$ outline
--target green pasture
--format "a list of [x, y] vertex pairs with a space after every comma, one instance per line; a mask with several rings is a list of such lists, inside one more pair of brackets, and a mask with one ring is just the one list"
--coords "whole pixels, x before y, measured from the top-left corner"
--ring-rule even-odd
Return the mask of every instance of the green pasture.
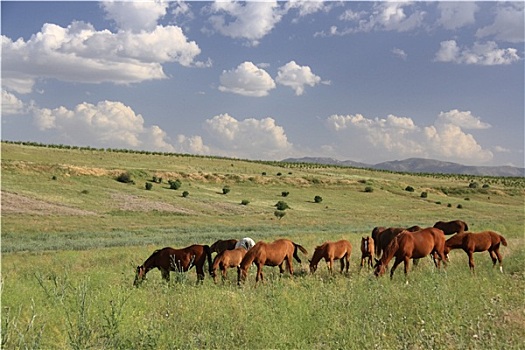
[[[1, 281], [2, 315], [2, 348], [9, 349], [269, 349], [366, 349], [525, 349], [525, 262], [524, 218], [525, 179], [396, 173], [369, 170], [299, 164], [268, 163], [206, 157], [41, 147], [2, 143], [2, 277]], [[377, 226], [431, 226], [438, 220], [464, 219], [473, 231], [496, 230], [506, 237], [510, 246], [500, 248], [504, 258], [504, 274], [493, 268], [488, 253], [476, 253], [476, 275], [469, 272], [466, 254], [453, 250], [448, 268], [437, 271], [429, 259], [425, 259], [404, 278], [402, 265], [391, 280], [387, 277], [375, 278], [367, 268], [359, 269], [359, 240]], [[217, 239], [247, 237], [268, 241], [285, 236], [302, 245], [310, 252], [308, 256], [301, 255], [302, 263], [294, 262], [295, 276], [279, 276], [278, 269], [265, 267], [266, 283], [256, 286], [253, 267], [244, 286], [236, 286], [236, 271], [230, 269], [228, 282], [215, 284], [209, 276], [198, 286], [194, 269], [185, 274], [172, 273], [169, 284], [161, 280], [159, 271], [151, 271], [141, 287], [133, 288], [134, 269], [156, 249], [166, 246], [183, 247], [194, 243], [211, 244]], [[314, 276], [308, 273], [308, 260], [317, 244], [344, 238], [354, 245], [349, 275], [329, 275], [323, 262]], [[280, 220], [274, 214], [277, 201], [284, 201], [290, 206]], [[114, 180], [122, 173], [128, 171], [135, 183], [125, 184]], [[169, 189], [168, 180], [180, 179], [182, 185], [178, 190]], [[155, 177], [164, 179], [147, 191], [144, 184]], [[315, 203], [314, 196], [322, 196], [322, 202]], [[223, 194], [223, 186], [228, 186], [231, 192]]]

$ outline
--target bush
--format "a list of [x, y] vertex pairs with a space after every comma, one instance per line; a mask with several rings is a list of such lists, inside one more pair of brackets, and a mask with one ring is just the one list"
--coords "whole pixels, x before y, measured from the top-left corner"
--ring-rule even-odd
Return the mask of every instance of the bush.
[[420, 196], [422, 197], [420, 198], [427, 198], [428, 197], [428, 193], [425, 191], [423, 192], [422, 192]]
[[125, 183], [133, 183], [135, 182], [131, 179], [131, 175], [127, 172], [124, 172], [119, 175], [118, 175], [116, 179], [118, 182]]
[[290, 194], [289, 193], [288, 191], [284, 191], [281, 193], [282, 197], [286, 197]]
[[414, 188], [411, 186], [407, 186], [405, 189], [405, 191], [412, 192], [414, 192]]
[[275, 205], [275, 206], [279, 211], [283, 211], [290, 208], [286, 202], [282, 201], [278, 201]]
[[274, 212], [274, 216], [278, 218], [279, 220], [286, 215], [286, 212], [285, 211], [277, 210]]
[[447, 207], [451, 208], [449, 207], [452, 207], [452, 205], [453, 204], [449, 203], [448, 202]]
[[182, 196], [183, 197], [185, 198], [189, 196], [189, 192], [187, 191], [183, 191]]
[[268, 174], [266, 172], [262, 172], [262, 176], [266, 176]]
[[485, 189], [491, 187], [487, 184], [483, 184], [482, 188]]
[[476, 182], [473, 182], [469, 183], [469, 188], [471, 188], [475, 189], [479, 187], [479, 184]]
[[323, 200], [321, 196], [317, 195], [314, 197], [314, 202], [317, 203], [321, 203], [322, 201]]
[[147, 190], [151, 190], [153, 188], [153, 184], [150, 182], [146, 182], [145, 185], [145, 189]]
[[224, 186], [222, 190], [222, 193], [225, 195], [229, 193], [230, 191], [230, 190], [229, 186]]
[[279, 172], [275, 175], [280, 176], [282, 176], [282, 174], [283, 173]]
[[366, 188], [365, 186], [364, 192], [370, 193], [373, 192], [373, 188], [371, 186], [367, 186]]
[[457, 207], [457, 209], [462, 209], [463, 208], [462, 204], [458, 204]]
[[178, 180], [168, 180], [169, 186], [170, 184], [170, 189], [176, 190], [180, 188], [182, 184], [180, 180], [176, 179]]
[[53, 175], [52, 178], [52, 180], [57, 180], [57, 176], [55, 175]]
[[249, 200], [243, 199], [241, 202], [242, 205], [247, 205], [251, 202]]

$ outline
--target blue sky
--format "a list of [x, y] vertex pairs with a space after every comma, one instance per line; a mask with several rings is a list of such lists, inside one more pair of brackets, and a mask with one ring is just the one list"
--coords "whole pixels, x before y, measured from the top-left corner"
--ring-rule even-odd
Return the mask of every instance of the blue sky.
[[505, 165], [524, 166], [524, 2], [323, 2], [317, 1], [265, 2], [161, 2], [18, 2], [2, 1], [2, 140], [21, 140], [84, 146], [152, 150], [270, 160], [307, 156], [327, 157], [371, 163], [414, 157], [438, 159], [472, 165]]

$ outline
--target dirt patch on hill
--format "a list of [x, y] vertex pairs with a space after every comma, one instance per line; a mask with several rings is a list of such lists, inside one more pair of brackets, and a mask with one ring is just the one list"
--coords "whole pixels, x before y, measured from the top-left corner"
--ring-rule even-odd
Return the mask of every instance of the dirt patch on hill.
[[21, 214], [44, 215], [99, 215], [94, 212], [71, 207], [64, 205], [50, 202], [29, 197], [16, 193], [5, 191], [1, 191], [1, 214]]
[[188, 209], [177, 207], [171, 204], [167, 203], [148, 200], [144, 198], [134, 195], [118, 193], [111, 193], [111, 199], [115, 201], [119, 210], [126, 211], [144, 212], [151, 211], [156, 211], [169, 212], [190, 215], [196, 213]]

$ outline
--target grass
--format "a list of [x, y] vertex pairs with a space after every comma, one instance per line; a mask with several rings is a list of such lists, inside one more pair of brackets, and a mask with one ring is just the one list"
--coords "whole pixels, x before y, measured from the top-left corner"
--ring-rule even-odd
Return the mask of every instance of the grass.
[[[470, 176], [411, 175], [346, 168], [301, 166], [209, 158], [105, 152], [98, 150], [70, 150], [2, 144], [2, 348], [88, 349], [116, 349], [237, 348], [241, 349], [294, 348], [319, 349], [337, 348], [424, 349], [519, 349], [524, 347], [525, 323], [523, 292], [525, 286], [524, 179], [474, 178], [480, 184], [490, 181], [490, 188], [469, 189]], [[173, 275], [169, 284], [161, 280], [159, 271], [151, 271], [141, 288], [133, 288], [134, 269], [156, 249], [165, 246], [183, 247], [193, 243], [211, 244], [218, 239], [247, 237], [269, 241], [279, 237], [288, 237], [306, 247], [311, 255], [315, 246], [327, 240], [347, 239], [354, 245], [349, 275], [330, 275], [322, 262], [314, 276], [308, 273], [307, 256], [301, 265], [294, 262], [296, 277], [279, 276], [277, 268], [265, 268], [266, 283], [255, 287], [253, 267], [244, 286], [237, 287], [235, 269], [229, 270], [229, 282], [215, 284], [208, 275], [202, 285], [197, 285], [195, 272]], [[393, 279], [373, 277], [369, 269], [358, 270], [360, 237], [369, 235], [374, 226], [430, 226], [437, 220], [466, 220], [472, 231], [497, 230], [507, 238], [510, 246], [502, 248], [505, 274], [493, 269], [488, 253], [475, 253], [476, 275], [470, 273], [465, 253], [453, 250], [450, 263], [445, 271], [436, 271], [428, 259], [409, 271], [407, 285], [400, 266]], [[286, 216], [279, 220], [274, 216], [275, 204], [282, 199], [282, 191], [288, 191]], [[114, 179], [123, 170], [132, 174], [136, 184], [121, 184]], [[182, 187], [176, 191], [169, 189], [168, 179], [181, 178]], [[148, 192], [143, 184], [156, 176], [164, 178]], [[180, 195], [185, 189], [192, 194], [185, 199]], [[223, 186], [231, 187], [227, 196], [222, 194]], [[322, 196], [322, 203], [313, 203], [316, 195]], [[409, 185], [415, 188], [413, 194], [404, 190]], [[419, 197], [424, 190], [429, 198]], [[367, 185], [375, 190], [365, 192]]]

